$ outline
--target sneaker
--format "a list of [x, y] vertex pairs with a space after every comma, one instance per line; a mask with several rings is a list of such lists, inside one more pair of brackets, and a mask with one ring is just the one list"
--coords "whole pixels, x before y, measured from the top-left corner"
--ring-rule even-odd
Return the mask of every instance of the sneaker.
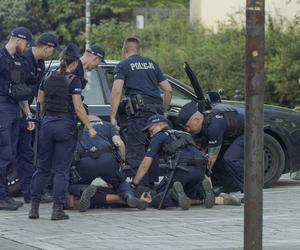
[[179, 182], [174, 182], [172, 189], [170, 191], [170, 195], [174, 200], [178, 202], [178, 206], [182, 208], [184, 210], [188, 210], [190, 207], [190, 202], [188, 198], [184, 192], [184, 190], [182, 184]]
[[204, 179], [202, 182], [202, 186], [205, 192], [205, 196], [204, 203], [206, 208], [212, 208], [215, 203], [215, 197], [210, 181], [208, 179]]
[[48, 193], [50, 192], [46, 192], [41, 196], [40, 203], [51, 203], [53, 201], [53, 197], [52, 194]]
[[88, 210], [90, 206], [91, 200], [92, 197], [96, 194], [97, 188], [95, 185], [89, 185], [83, 192], [80, 199], [78, 206], [78, 210], [81, 212], [84, 212]]
[[0, 210], [4, 210], [11, 211], [16, 210], [20, 207], [18, 205], [14, 204], [13, 204], [6, 199], [8, 198], [3, 198], [5, 199], [1, 199], [0, 202]]
[[17, 205], [18, 207], [22, 207], [24, 203], [21, 201], [16, 200], [10, 197], [6, 197], [5, 200], [9, 203], [14, 204], [12, 205]]
[[241, 204], [241, 200], [237, 197], [231, 194], [224, 193], [220, 193], [220, 195], [218, 196], [223, 197], [224, 201], [224, 205], [233, 205], [240, 206]]

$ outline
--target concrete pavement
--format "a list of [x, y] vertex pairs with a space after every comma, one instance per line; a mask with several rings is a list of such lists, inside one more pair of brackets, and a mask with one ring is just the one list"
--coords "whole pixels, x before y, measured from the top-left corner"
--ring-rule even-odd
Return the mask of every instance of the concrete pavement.
[[[20, 210], [14, 212], [0, 211], [0, 249], [47, 249], [51, 250], [72, 249], [97, 249], [134, 250], [143, 249], [147, 250], [154, 249], [242, 249], [243, 243], [243, 206], [215, 206], [211, 209], [206, 209], [202, 206], [194, 206], [188, 211], [182, 211], [178, 209], [163, 210], [159, 211], [151, 208], [144, 211], [138, 211], [134, 209], [104, 209], [90, 210], [84, 214], [76, 211], [68, 211], [71, 220], [55, 222], [50, 220], [51, 204], [41, 204], [40, 220], [31, 220], [27, 218], [29, 207], [26, 203]], [[264, 190], [264, 233], [263, 237], [264, 249], [289, 249], [300, 249], [300, 181], [289, 180], [289, 175], [285, 175], [276, 187]]]

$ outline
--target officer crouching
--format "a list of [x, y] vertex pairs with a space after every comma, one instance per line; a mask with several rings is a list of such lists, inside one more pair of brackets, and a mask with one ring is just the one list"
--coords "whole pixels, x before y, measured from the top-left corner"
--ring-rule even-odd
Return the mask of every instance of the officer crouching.
[[38, 95], [38, 103], [40, 103], [41, 115], [45, 112], [45, 115], [42, 120], [40, 127], [38, 158], [37, 170], [33, 176], [31, 188], [31, 209], [29, 213], [29, 218], [34, 219], [39, 218], [39, 204], [46, 181], [53, 167], [54, 173], [53, 196], [53, 209], [51, 219], [56, 220], [69, 219], [69, 216], [62, 210], [69, 181], [70, 169], [76, 144], [76, 114], [87, 129], [90, 137], [96, 136], [96, 132], [89, 121], [87, 114], [83, 106], [81, 94], [82, 88], [81, 82], [76, 76], [72, 74], [78, 67], [80, 55], [80, 49], [74, 44], [69, 44], [62, 52], [60, 60], [60, 66], [59, 71], [55, 71], [48, 74], [42, 83]]
[[[167, 119], [161, 115], [153, 115], [148, 120], [147, 125], [142, 131], [148, 131], [151, 137], [150, 143], [144, 158], [139, 167], [137, 173], [132, 182], [132, 187], [137, 187], [151, 166], [152, 161], [156, 156], [160, 156], [174, 163], [171, 170], [175, 171], [174, 174], [169, 176], [170, 183], [169, 187], [172, 187], [175, 182], [179, 182], [182, 184], [184, 191], [179, 189], [177, 192], [172, 192], [175, 194], [173, 198], [178, 201], [178, 205], [184, 209], [188, 209], [190, 204], [186, 202], [183, 198], [185, 194], [192, 199], [204, 199], [204, 203], [207, 208], [210, 208], [214, 205], [215, 199], [209, 180], [205, 178], [205, 174], [207, 165], [207, 161], [201, 152], [196, 147], [191, 135], [182, 131], [173, 130], [169, 128]], [[183, 202], [186, 204], [179, 204]]]
[[244, 178], [244, 138], [243, 134], [244, 128], [244, 115], [238, 112], [234, 108], [228, 107], [223, 110], [218, 110], [214, 109], [202, 113], [198, 111], [197, 103], [191, 102], [183, 106], [178, 116], [177, 120], [178, 124], [182, 125], [186, 131], [191, 133], [203, 139], [203, 146], [207, 147], [208, 155], [208, 165], [214, 179], [218, 181], [218, 184], [224, 186], [216, 192], [216, 194], [223, 193], [237, 192], [238, 191], [243, 192]]
[[77, 194], [77, 197], [80, 196], [80, 184], [85, 184], [90, 185], [83, 193], [78, 207], [79, 211], [84, 212], [90, 207], [90, 199], [96, 194], [97, 187], [89, 184], [95, 179], [99, 177], [103, 179], [108, 184], [112, 186], [114, 190], [126, 203], [130, 207], [135, 207], [141, 210], [146, 209], [148, 203], [135, 197], [134, 193], [130, 186], [126, 181], [126, 178], [123, 173], [119, 170], [125, 158], [125, 146], [121, 138], [117, 129], [109, 123], [101, 120], [101, 119], [95, 116], [90, 116], [91, 122], [97, 133], [96, 137], [90, 139], [87, 129], [83, 130], [81, 138], [78, 143], [75, 155], [76, 165], [76, 169], [80, 179], [75, 185], [70, 185], [70, 192]]

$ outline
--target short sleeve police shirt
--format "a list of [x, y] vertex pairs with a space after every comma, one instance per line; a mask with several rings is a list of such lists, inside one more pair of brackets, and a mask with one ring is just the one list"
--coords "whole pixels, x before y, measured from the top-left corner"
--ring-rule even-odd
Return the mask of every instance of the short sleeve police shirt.
[[144, 95], [156, 98], [160, 98], [159, 83], [166, 79], [161, 70], [159, 66], [152, 60], [148, 58], [138, 55], [133, 55], [122, 61], [115, 67], [114, 74], [114, 80], [124, 80], [125, 95], [130, 96], [138, 94]]
[[112, 146], [112, 137], [115, 136], [119, 136], [119, 133], [116, 128], [113, 127], [110, 123], [103, 121], [94, 121], [96, 122], [92, 122], [93, 127], [96, 131], [97, 133], [96, 137], [91, 138], [89, 135], [87, 128], [83, 130], [81, 142], [78, 144], [77, 148], [80, 149], [89, 149], [93, 147], [94, 146], [98, 148], [99, 149], [108, 148]]
[[[154, 158], [157, 156], [162, 156], [162, 148], [165, 142], [166, 143], [170, 143], [172, 140], [171, 136], [169, 135], [167, 131], [161, 131], [153, 136], [151, 140], [147, 150], [145, 154], [145, 156], [149, 157]], [[181, 157], [187, 157], [194, 158], [201, 157], [202, 155], [200, 151], [194, 146], [186, 146], [188, 147], [181, 148]]]
[[45, 73], [45, 65], [44, 60], [38, 60], [36, 61], [32, 52], [32, 48], [31, 48], [27, 50], [24, 55], [26, 59], [28, 66], [28, 72], [27, 79], [26, 81], [27, 85], [32, 86], [32, 98], [37, 95], [37, 92]]
[[208, 146], [209, 148], [216, 147], [222, 145], [225, 131], [226, 131], [226, 123], [222, 115], [214, 115], [216, 116], [212, 117], [209, 125], [207, 130]]
[[147, 150], [145, 154], [146, 157], [149, 157], [154, 158], [159, 155], [160, 151], [160, 150], [165, 142], [166, 142], [171, 139], [170, 138], [167, 134], [163, 132], [159, 132], [152, 137]]

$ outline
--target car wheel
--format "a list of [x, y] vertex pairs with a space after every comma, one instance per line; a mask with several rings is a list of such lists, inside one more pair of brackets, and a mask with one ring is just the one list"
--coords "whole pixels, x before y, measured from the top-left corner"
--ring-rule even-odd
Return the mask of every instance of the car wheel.
[[21, 190], [21, 186], [20, 181], [17, 175], [17, 172], [15, 166], [10, 166], [8, 170], [7, 180], [9, 193], [10, 196], [17, 196], [19, 195]]
[[283, 150], [280, 144], [275, 138], [270, 135], [265, 133], [264, 136], [264, 187], [270, 187], [276, 183], [280, 177], [284, 170], [285, 164], [285, 155]]

